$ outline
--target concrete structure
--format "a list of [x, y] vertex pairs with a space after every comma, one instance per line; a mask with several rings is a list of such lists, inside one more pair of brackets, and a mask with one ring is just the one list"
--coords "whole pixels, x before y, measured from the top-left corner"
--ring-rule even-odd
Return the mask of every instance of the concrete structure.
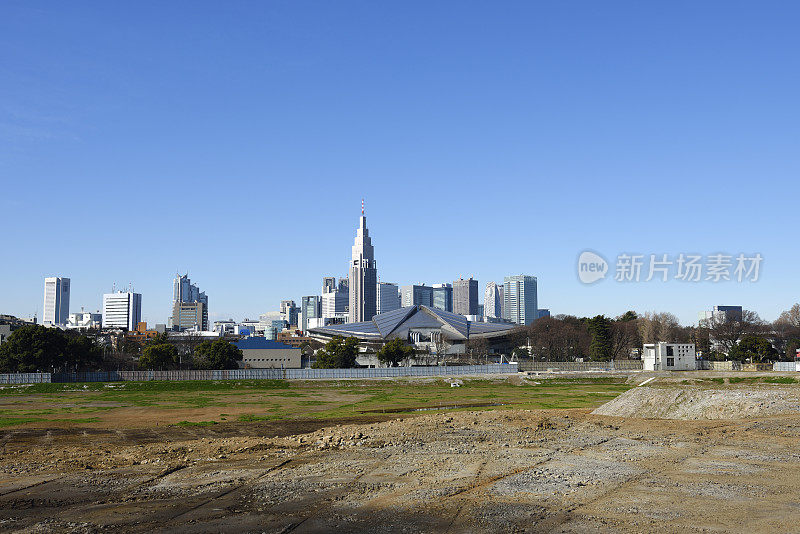
[[303, 332], [307, 332], [308, 328], [308, 321], [311, 319], [317, 319], [322, 317], [322, 297], [314, 295], [312, 296], [305, 296], [301, 298], [301, 303], [300, 312], [298, 318], [298, 326]]
[[141, 322], [141, 294], [130, 292], [117, 291], [117, 293], [103, 294], [103, 302], [102, 323], [104, 328], [117, 328], [126, 329], [130, 331], [135, 330], [139, 322]]
[[644, 370], [696, 370], [697, 366], [695, 348], [695, 344], [681, 344], [661, 342], [653, 344], [647, 344], [643, 345], [642, 359]]
[[0, 344], [1, 344], [8, 339], [8, 338], [11, 334], [12, 330], [11, 325], [7, 324], [0, 324]]
[[[173, 327], [184, 328], [194, 328], [195, 323], [198, 326], [194, 329], [205, 331], [209, 331], [208, 310], [208, 299], [207, 295], [199, 290], [198, 286], [192, 284], [187, 274], [183, 275], [176, 274], [173, 284], [173, 303], [172, 314], [169, 325]], [[188, 318], [194, 313], [198, 318], [194, 319]], [[187, 306], [192, 304], [202, 304], [202, 306]], [[182, 326], [189, 323], [189, 326]]]
[[422, 285], [412, 285], [402, 286], [401, 291], [401, 307], [417, 306], [419, 305], [433, 307], [433, 287]]
[[432, 307], [449, 312], [453, 312], [453, 290], [451, 284], [444, 283], [440, 284], [434, 284], [432, 291]]
[[490, 281], [486, 286], [484, 296], [484, 311], [483, 316], [490, 318], [503, 318], [503, 285]]
[[504, 292], [503, 317], [511, 322], [522, 325], [528, 325], [538, 318], [538, 296], [537, 281], [536, 277], [524, 275], [516, 275], [504, 278]]
[[242, 363], [245, 368], [252, 368], [256, 369], [265, 368], [301, 368], [301, 349], [292, 347], [288, 345], [258, 337], [252, 337], [233, 343], [242, 351], [243, 355]]
[[464, 315], [478, 315], [478, 281], [471, 277], [468, 279], [460, 279], [453, 282], [453, 313]]
[[508, 343], [508, 335], [515, 325], [499, 323], [470, 322], [463, 316], [426, 306], [411, 306], [375, 316], [372, 321], [335, 325], [309, 329], [309, 335], [319, 341], [324, 342], [336, 336], [355, 337], [363, 344], [373, 349], [389, 340], [397, 338], [412, 344], [419, 350], [442, 356], [464, 353], [466, 341], [473, 339], [487, 339], [489, 352]]
[[362, 213], [360, 219], [360, 224], [353, 244], [348, 278], [349, 286], [349, 305], [348, 316], [350, 322], [370, 321], [377, 313], [377, 269], [374, 257], [374, 249], [367, 229], [362, 200]]
[[45, 325], [64, 325], [68, 324], [70, 292], [70, 279], [63, 277], [45, 277], [44, 296], [44, 302], [42, 323]]
[[102, 313], [98, 311], [96, 312], [84, 312], [83, 310], [80, 312], [70, 313], [68, 319], [67, 328], [72, 329], [89, 329], [91, 328], [98, 329], [102, 327]]
[[377, 314], [384, 313], [398, 309], [401, 307], [401, 301], [397, 284], [383, 282], [379, 282], [376, 289], [377, 293]]

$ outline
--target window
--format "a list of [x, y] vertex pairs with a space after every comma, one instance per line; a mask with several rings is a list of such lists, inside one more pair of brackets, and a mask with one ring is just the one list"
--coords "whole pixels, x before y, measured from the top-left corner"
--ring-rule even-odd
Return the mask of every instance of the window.
[[673, 367], [674, 365], [674, 358], [669, 357], [668, 356], [666, 365], [669, 367]]
[[667, 346], [667, 356], [674, 356], [674, 347], [672, 346]]

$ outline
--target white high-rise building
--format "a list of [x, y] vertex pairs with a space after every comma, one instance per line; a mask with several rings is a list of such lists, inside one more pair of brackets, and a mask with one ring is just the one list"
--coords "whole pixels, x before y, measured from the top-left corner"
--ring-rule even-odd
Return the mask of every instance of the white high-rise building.
[[130, 292], [117, 291], [117, 293], [103, 294], [102, 324], [104, 328], [122, 328], [131, 331], [135, 330], [138, 324], [141, 320], [141, 294]]
[[524, 275], [517, 275], [504, 278], [504, 294], [503, 317], [511, 322], [522, 325], [528, 325], [538, 318], [538, 306], [537, 281], [536, 277]]
[[359, 225], [353, 246], [349, 272], [349, 322], [355, 322], [370, 321], [377, 314], [377, 271], [374, 256], [374, 249], [367, 229], [362, 200], [362, 212]]
[[392, 283], [378, 282], [377, 289], [377, 314], [395, 310], [401, 308], [401, 300], [397, 284]]
[[503, 318], [504, 288], [502, 284], [497, 284], [494, 282], [488, 282], [486, 286], [484, 298], [484, 317], [499, 318]]
[[45, 280], [44, 295], [43, 324], [48, 325], [65, 325], [68, 323], [69, 311], [70, 289], [70, 279], [62, 277], [47, 277]]

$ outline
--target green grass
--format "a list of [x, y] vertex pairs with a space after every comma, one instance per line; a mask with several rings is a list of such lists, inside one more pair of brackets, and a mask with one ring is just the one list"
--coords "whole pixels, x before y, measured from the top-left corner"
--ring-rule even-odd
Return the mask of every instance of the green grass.
[[184, 421], [186, 420], [176, 423], [176, 426], [188, 427], [197, 426], [211, 426], [219, 423], [216, 421]]
[[[451, 389], [449, 381], [441, 379], [423, 381], [405, 378], [390, 380], [288, 381], [263, 380], [162, 382], [128, 382], [77, 384], [35, 384], [25, 388], [0, 388], [0, 421], [9, 421], [4, 426], [54, 420], [78, 422], [98, 422], [114, 426], [115, 410], [136, 408], [145, 417], [143, 425], [149, 420], [187, 426], [210, 425], [216, 421], [189, 422], [187, 411], [197, 410], [195, 419], [220, 417], [244, 422], [304, 418], [339, 418], [386, 412], [406, 413], [419, 409], [467, 409], [505, 409], [515, 407], [528, 409], [595, 408], [629, 389], [624, 377], [556, 377], [535, 379], [537, 383], [523, 381], [518, 385], [507, 379], [461, 378], [461, 387]], [[98, 416], [85, 419], [53, 419], [70, 414]], [[225, 412], [208, 409], [225, 406]]]

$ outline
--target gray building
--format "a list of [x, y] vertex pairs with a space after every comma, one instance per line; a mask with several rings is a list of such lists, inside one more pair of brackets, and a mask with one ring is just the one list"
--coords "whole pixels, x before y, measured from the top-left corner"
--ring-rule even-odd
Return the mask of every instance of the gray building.
[[538, 318], [538, 306], [537, 283], [536, 277], [525, 275], [517, 275], [504, 278], [504, 304], [503, 308], [504, 318], [513, 323], [524, 325], [530, 324]]
[[486, 284], [484, 299], [484, 316], [491, 318], [503, 318], [503, 298], [504, 292], [503, 285], [491, 281]]
[[70, 294], [70, 279], [63, 277], [45, 277], [44, 296], [43, 321], [43, 325], [66, 325], [68, 322]]
[[246, 368], [252, 368], [256, 369], [265, 368], [301, 368], [301, 349], [292, 347], [288, 345], [274, 341], [259, 337], [250, 337], [234, 343], [243, 353], [242, 365]]
[[464, 315], [474, 316], [478, 315], [478, 281], [471, 277], [468, 279], [460, 279], [453, 282], [453, 312], [457, 314]]
[[296, 304], [293, 300], [282, 300], [280, 306], [280, 311], [282, 319], [290, 325], [297, 326], [298, 322], [298, 314], [299, 310]]
[[141, 320], [141, 294], [130, 292], [117, 291], [116, 293], [104, 294], [103, 299], [102, 322], [103, 328], [114, 328], [127, 329], [129, 332], [135, 330]]
[[[205, 331], [209, 331], [208, 310], [208, 299], [207, 295], [199, 290], [198, 286], [192, 284], [187, 274], [182, 276], [177, 273], [173, 283], [173, 304], [172, 315], [170, 319], [170, 326], [179, 328], [181, 330], [195, 327], [200, 330]], [[194, 314], [195, 318], [191, 318]]]
[[401, 304], [399, 290], [397, 284], [382, 282], [378, 282], [377, 291], [377, 313], [380, 314], [400, 308]]
[[377, 270], [374, 255], [374, 248], [371, 242], [362, 205], [362, 212], [359, 227], [353, 244], [348, 278], [349, 286], [349, 307], [348, 314], [350, 322], [370, 321], [377, 314]]
[[322, 292], [324, 294], [332, 291], [336, 289], [336, 277], [323, 277]]
[[431, 307], [433, 306], [433, 287], [422, 285], [412, 285], [402, 286], [401, 291], [401, 303], [402, 307], [406, 307], [420, 305]]
[[444, 284], [434, 284], [432, 290], [433, 296], [432, 307], [441, 310], [449, 312], [453, 312], [453, 289], [451, 284], [442, 283]]
[[322, 300], [320, 296], [305, 296], [301, 298], [300, 323], [299, 328], [305, 333], [308, 329], [308, 323], [309, 319], [317, 319], [322, 317]]

